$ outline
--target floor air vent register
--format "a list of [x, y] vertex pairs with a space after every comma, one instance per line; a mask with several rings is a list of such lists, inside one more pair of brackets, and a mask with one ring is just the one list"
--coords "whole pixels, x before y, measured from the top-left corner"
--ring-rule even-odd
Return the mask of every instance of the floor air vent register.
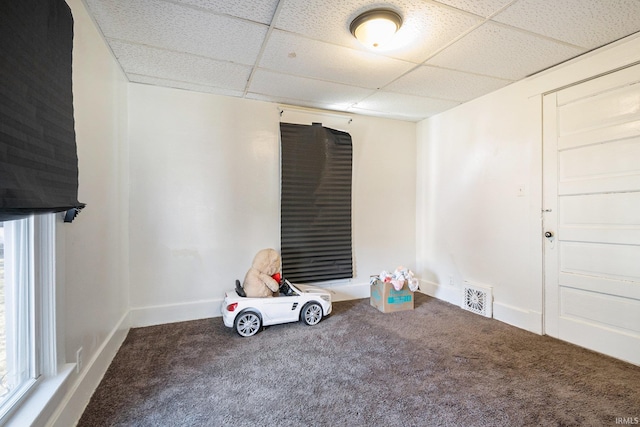
[[492, 304], [493, 300], [492, 293], [492, 289], [489, 287], [475, 285], [465, 282], [463, 290], [463, 299], [462, 308], [468, 311], [490, 318], [492, 317]]

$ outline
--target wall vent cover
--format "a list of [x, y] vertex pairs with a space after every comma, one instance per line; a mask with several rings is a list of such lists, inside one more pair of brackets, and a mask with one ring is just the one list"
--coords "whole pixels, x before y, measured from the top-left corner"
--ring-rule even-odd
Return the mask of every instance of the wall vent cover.
[[470, 284], [465, 281], [463, 292], [463, 301], [462, 308], [480, 315], [491, 318], [492, 316], [492, 302], [493, 304], [492, 289], [489, 287], [484, 287]]

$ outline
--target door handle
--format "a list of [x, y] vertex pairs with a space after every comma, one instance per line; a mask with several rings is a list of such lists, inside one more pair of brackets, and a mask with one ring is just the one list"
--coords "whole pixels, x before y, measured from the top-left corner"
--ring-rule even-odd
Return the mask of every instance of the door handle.
[[549, 239], [553, 237], [554, 235], [554, 233], [550, 231], [546, 231], [544, 234], [545, 237]]

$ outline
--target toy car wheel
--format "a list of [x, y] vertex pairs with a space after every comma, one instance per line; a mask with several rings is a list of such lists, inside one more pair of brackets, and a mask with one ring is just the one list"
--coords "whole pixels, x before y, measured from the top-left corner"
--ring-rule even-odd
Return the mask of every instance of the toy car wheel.
[[301, 317], [303, 322], [307, 325], [315, 325], [321, 321], [322, 317], [322, 312], [323, 314], [322, 308], [319, 304], [314, 302], [310, 302], [304, 306], [301, 312]]
[[258, 314], [252, 311], [247, 311], [239, 314], [236, 318], [234, 322], [236, 331], [240, 335], [244, 337], [249, 337], [255, 335], [259, 330], [261, 326], [261, 320]]

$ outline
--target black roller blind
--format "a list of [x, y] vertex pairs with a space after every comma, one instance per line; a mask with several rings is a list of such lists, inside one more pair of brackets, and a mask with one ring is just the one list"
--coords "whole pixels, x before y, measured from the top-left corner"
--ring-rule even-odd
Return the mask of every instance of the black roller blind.
[[35, 213], [58, 212], [84, 206], [77, 201], [78, 171], [73, 111], [72, 82], [73, 17], [65, 0], [7, 0], [0, 2], [0, 221], [22, 218]]
[[281, 246], [283, 276], [293, 282], [308, 283], [353, 277], [351, 210], [352, 169], [352, 142], [349, 133], [323, 127], [319, 124], [304, 125], [281, 123]]

